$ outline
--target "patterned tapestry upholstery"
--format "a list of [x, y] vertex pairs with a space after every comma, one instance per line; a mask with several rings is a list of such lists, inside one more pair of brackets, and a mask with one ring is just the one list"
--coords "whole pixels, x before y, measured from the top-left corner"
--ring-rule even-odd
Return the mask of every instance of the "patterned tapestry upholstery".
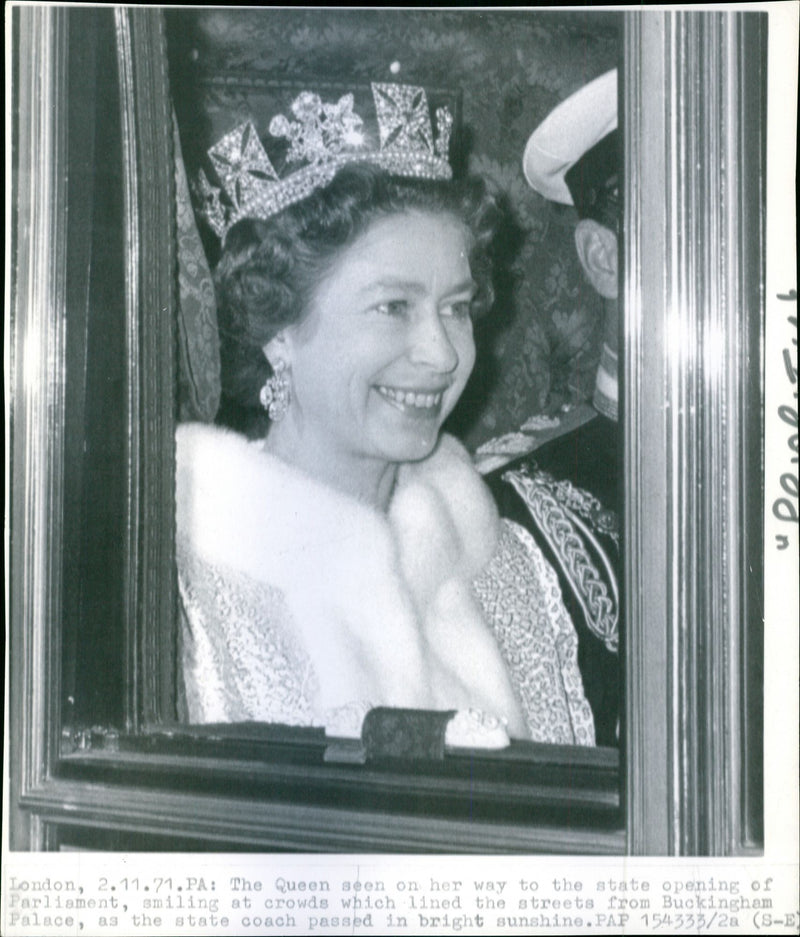
[[178, 271], [179, 293], [178, 320], [179, 344], [179, 417], [181, 421], [213, 421], [220, 400], [220, 361], [214, 286], [203, 246], [201, 242], [192, 208], [177, 123], [173, 116], [176, 190], [176, 223], [178, 243]]

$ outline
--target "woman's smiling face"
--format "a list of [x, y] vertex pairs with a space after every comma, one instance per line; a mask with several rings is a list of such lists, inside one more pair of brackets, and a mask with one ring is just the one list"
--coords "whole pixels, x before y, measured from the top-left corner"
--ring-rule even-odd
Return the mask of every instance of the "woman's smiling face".
[[288, 363], [293, 397], [286, 419], [294, 422], [295, 436], [324, 458], [328, 452], [338, 461], [352, 459], [392, 463], [418, 460], [430, 454], [437, 441], [441, 426], [460, 396], [474, 364], [475, 354], [470, 308], [475, 288], [469, 265], [469, 233], [455, 216], [412, 211], [377, 220], [342, 253], [314, 293], [303, 321], [286, 329], [269, 351], [275, 351]]

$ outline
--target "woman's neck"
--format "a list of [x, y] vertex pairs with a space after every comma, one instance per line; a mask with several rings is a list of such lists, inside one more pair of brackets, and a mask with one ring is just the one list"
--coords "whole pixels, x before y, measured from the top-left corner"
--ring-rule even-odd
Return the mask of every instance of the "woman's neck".
[[340, 453], [327, 446], [312, 445], [305, 439], [300, 439], [288, 423], [273, 423], [265, 440], [265, 450], [287, 464], [305, 473], [317, 481], [372, 507], [383, 513], [387, 511], [395, 487], [398, 464]]

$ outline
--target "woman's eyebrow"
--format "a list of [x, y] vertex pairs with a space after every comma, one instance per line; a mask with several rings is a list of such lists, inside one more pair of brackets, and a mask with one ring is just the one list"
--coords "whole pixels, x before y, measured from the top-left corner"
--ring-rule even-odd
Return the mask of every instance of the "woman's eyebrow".
[[378, 292], [389, 289], [395, 289], [418, 294], [422, 293], [426, 290], [422, 282], [396, 277], [385, 277], [378, 280], [373, 281], [362, 288], [359, 292], [363, 295], [368, 295], [374, 292]]
[[[426, 292], [426, 286], [420, 282], [402, 278], [387, 277], [372, 282], [359, 291], [361, 295], [365, 296], [388, 289], [396, 289], [415, 294], [421, 294]], [[477, 285], [471, 277], [448, 288], [446, 297], [477, 290]]]
[[446, 297], [454, 296], [464, 293], [475, 293], [478, 288], [477, 284], [474, 279], [470, 278], [455, 285], [447, 292]]

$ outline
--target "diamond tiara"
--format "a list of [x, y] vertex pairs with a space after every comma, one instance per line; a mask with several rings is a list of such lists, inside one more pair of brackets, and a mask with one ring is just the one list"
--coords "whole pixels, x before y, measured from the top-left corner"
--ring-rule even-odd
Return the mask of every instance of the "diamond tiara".
[[389, 83], [371, 83], [379, 140], [371, 139], [360, 116], [353, 111], [354, 95], [345, 93], [336, 103], [323, 103], [318, 94], [303, 90], [290, 106], [294, 121], [281, 114], [274, 116], [269, 125], [270, 136], [287, 140], [289, 145], [285, 158], [287, 164], [305, 164], [280, 177], [274, 168], [251, 121], [240, 125], [207, 151], [221, 188], [211, 184], [203, 169], [199, 171], [195, 192], [200, 202], [199, 212], [222, 242], [231, 226], [243, 218], [266, 219], [329, 183], [340, 168], [351, 162], [369, 162], [399, 176], [429, 179], [451, 179], [453, 174], [447, 157], [454, 118], [446, 106], [436, 109], [436, 138], [433, 133], [426, 92], [422, 87]]

